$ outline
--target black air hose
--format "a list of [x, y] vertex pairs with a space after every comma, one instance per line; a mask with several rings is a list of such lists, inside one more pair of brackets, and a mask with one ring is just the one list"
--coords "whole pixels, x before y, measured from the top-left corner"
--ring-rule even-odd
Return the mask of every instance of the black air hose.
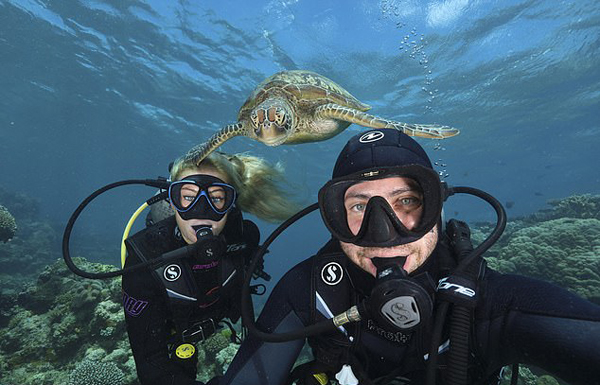
[[[464, 193], [476, 196], [488, 202], [495, 210], [497, 217], [496, 227], [488, 237], [483, 242], [461, 259], [459, 264], [453, 273], [458, 273], [464, 270], [474, 261], [492, 246], [501, 237], [506, 225], [506, 213], [500, 202], [495, 198], [489, 194], [481, 190], [473, 188], [460, 186], [447, 189], [448, 197], [457, 193]], [[442, 302], [438, 307], [435, 316], [435, 322], [431, 342], [426, 373], [426, 385], [434, 385], [436, 381], [436, 376], [438, 353], [438, 347], [441, 340], [443, 326], [450, 303], [448, 302]], [[455, 327], [465, 328], [467, 333], [470, 332], [470, 322], [465, 326], [461, 322]], [[468, 347], [467, 345], [466, 359], [468, 360]], [[457, 359], [463, 362], [464, 359]], [[462, 383], [466, 384], [466, 380]]]
[[464, 306], [454, 305], [452, 313], [450, 331], [450, 353], [448, 359], [448, 367], [447, 372], [448, 384], [453, 385], [462, 385], [467, 384], [468, 377], [469, 351], [469, 343], [470, 323], [471, 313], [470, 309]]

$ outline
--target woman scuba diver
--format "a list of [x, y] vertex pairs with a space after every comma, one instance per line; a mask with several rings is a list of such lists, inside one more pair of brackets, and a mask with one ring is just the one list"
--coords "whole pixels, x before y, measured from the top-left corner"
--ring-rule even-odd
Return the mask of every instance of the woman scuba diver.
[[[124, 270], [182, 249], [181, 256], [157, 267], [150, 264], [145, 268], [123, 275], [122, 281], [124, 310], [128, 335], [135, 360], [139, 379], [142, 384], [200, 384], [195, 380], [198, 361], [196, 344], [205, 340], [226, 323], [232, 328], [233, 338], [237, 336], [228, 320], [234, 324], [240, 317], [240, 294], [246, 265], [259, 243], [259, 230], [255, 224], [242, 218], [241, 210], [268, 221], [284, 220], [294, 212], [295, 208], [274, 181], [281, 179], [281, 171], [259, 158], [246, 155], [228, 155], [221, 153], [213, 153], [198, 165], [181, 157], [171, 168], [171, 181], [167, 191], [174, 214], [148, 227], [125, 240], [128, 254]], [[261, 269], [254, 270], [254, 276], [270, 277]]]

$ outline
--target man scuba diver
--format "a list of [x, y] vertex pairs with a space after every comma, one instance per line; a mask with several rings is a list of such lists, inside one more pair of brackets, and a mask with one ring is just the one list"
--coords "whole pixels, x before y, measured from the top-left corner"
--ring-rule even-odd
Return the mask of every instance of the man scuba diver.
[[[343, 385], [396, 384], [492, 384], [498, 382], [499, 371], [506, 365], [521, 363], [537, 366], [572, 384], [600, 384], [600, 307], [553, 284], [518, 275], [501, 274], [486, 267], [484, 259], [475, 257], [466, 224], [452, 220], [442, 231], [441, 207], [447, 193], [424, 150], [410, 137], [392, 128], [362, 132], [350, 139], [338, 157], [331, 180], [319, 191], [319, 209], [332, 238], [316, 255], [300, 263], [286, 273], [274, 289], [257, 322], [261, 335], [289, 333], [333, 318], [335, 325], [330, 333], [307, 333], [284, 342], [265, 342], [252, 335], [243, 342], [235, 358], [219, 384], [253, 384], [270, 385], [290, 383], [324, 385], [334, 380]], [[292, 369], [307, 337], [315, 360]], [[448, 313], [441, 310], [449, 303], [454, 304]]]
[[[296, 209], [275, 183], [282, 172], [259, 158], [247, 155], [226, 155], [222, 153], [213, 153], [198, 166], [182, 158], [171, 169], [171, 182], [168, 187], [168, 196], [175, 213], [128, 238], [125, 242], [128, 254], [124, 270], [142, 263], [168, 257], [168, 263], [122, 274], [123, 302], [127, 330], [141, 384], [157, 385], [164, 384], [202, 384], [195, 380], [198, 362], [197, 345], [219, 330], [223, 323], [229, 324], [235, 340], [236, 334], [232, 326], [240, 317], [240, 293], [246, 266], [250, 256], [259, 246], [259, 230], [255, 224], [242, 218], [241, 211], [247, 211], [262, 219], [272, 221], [285, 219]], [[260, 269], [252, 275], [268, 279], [268, 275]]]

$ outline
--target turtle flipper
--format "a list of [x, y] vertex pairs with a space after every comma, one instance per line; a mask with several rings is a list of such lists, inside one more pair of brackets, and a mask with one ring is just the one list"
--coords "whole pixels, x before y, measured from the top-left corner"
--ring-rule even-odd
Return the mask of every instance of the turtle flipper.
[[183, 157], [187, 161], [193, 161], [197, 166], [211, 153], [228, 140], [236, 136], [245, 135], [246, 131], [242, 123], [239, 123], [227, 125], [211, 137], [205, 142], [198, 145], [189, 150], [187, 154]]
[[393, 121], [378, 117], [355, 109], [342, 106], [337, 104], [330, 103], [318, 107], [315, 112], [315, 118], [320, 119], [334, 119], [341, 120], [367, 127], [374, 128], [393, 128], [401, 131], [410, 136], [414, 136], [437, 139], [442, 139], [458, 135], [460, 131], [455, 128], [447, 126], [431, 124], [412, 124]]

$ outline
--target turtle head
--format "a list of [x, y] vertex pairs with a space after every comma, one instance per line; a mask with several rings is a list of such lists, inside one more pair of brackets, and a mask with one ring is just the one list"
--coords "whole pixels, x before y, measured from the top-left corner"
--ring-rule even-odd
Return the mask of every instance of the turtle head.
[[293, 111], [290, 105], [283, 100], [267, 99], [251, 111], [250, 116], [252, 126], [250, 134], [255, 139], [269, 146], [277, 146], [283, 144], [291, 136], [293, 127]]

